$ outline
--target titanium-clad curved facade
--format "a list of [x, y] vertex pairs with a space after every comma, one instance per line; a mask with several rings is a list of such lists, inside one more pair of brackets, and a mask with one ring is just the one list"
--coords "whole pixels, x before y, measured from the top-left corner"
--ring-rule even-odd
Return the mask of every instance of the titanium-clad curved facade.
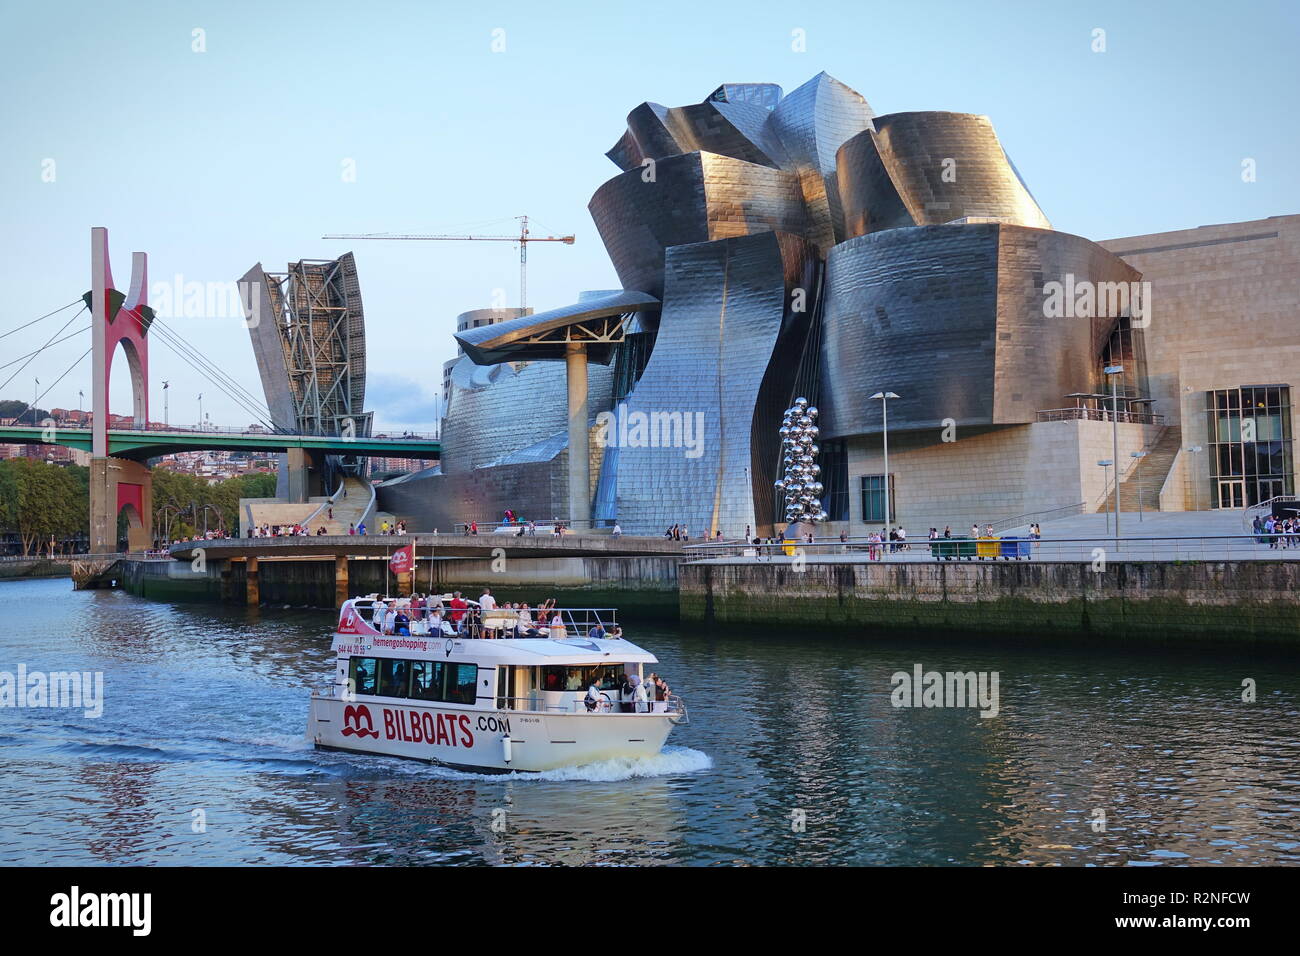
[[[442, 435], [444, 447], [442, 470], [447, 474], [470, 471], [506, 457], [543, 439], [567, 429], [566, 381], [564, 363], [541, 361], [477, 366], [468, 355], [456, 363], [451, 372], [451, 393]], [[608, 368], [593, 364], [589, 379], [589, 406], [592, 415], [609, 407], [611, 374]]]
[[855, 135], [840, 147], [837, 162], [837, 177], [842, 203], [844, 239], [884, 229], [947, 223], [963, 219], [988, 219], [1045, 229], [1052, 227], [1014, 169], [987, 116], [949, 112], [908, 112], [875, 117], [874, 128]]
[[645, 158], [660, 160], [697, 151], [709, 152], [779, 169], [788, 163], [785, 147], [769, 124], [771, 108], [746, 100], [710, 100], [703, 103], [671, 108], [652, 103], [643, 103], [629, 114], [627, 131], [606, 155], [624, 171], [641, 168]]
[[654, 181], [646, 181], [638, 168], [607, 181], [596, 192], [588, 207], [624, 288], [659, 297], [663, 291], [665, 250], [674, 246], [769, 231], [781, 231], [801, 235], [807, 231], [808, 221], [798, 179], [794, 174], [707, 152], [697, 152], [666, 158], [656, 164]]
[[[588, 206], [622, 286], [543, 313], [457, 333], [467, 353], [450, 374], [443, 474], [401, 483], [407, 501], [420, 483], [442, 497], [421, 514], [455, 508], [460, 519], [551, 507], [562, 517], [619, 521], [627, 533], [659, 533], [676, 522], [700, 534], [772, 533], [780, 508], [772, 487], [781, 465], [780, 420], [800, 389], [820, 407], [829, 488], [837, 488], [839, 521], [848, 518], [851, 481], [860, 480], [863, 505], [885, 477], [876, 461], [881, 422], [877, 391], [895, 390], [903, 397], [888, 411], [902, 448], [927, 442], [946, 422], [1002, 436], [1101, 388], [1101, 360], [1111, 347], [1116, 317], [1055, 318], [1046, 307], [1046, 283], [1136, 283], [1139, 274], [1087, 239], [1053, 231], [984, 116], [947, 112], [905, 112], [877, 116], [863, 96], [822, 72], [786, 96], [774, 83], [721, 84], [701, 103], [671, 108], [647, 101], [634, 108], [608, 157], [623, 171], [596, 190]], [[587, 462], [591, 499], [584, 501], [581, 465], [566, 474], [568, 449], [594, 434]], [[979, 442], [965, 442], [945, 459], [957, 474]]]
[[840, 227], [843, 220], [835, 165], [838, 149], [849, 138], [872, 127], [874, 113], [864, 97], [834, 78], [823, 72], [789, 94], [773, 109], [772, 125], [789, 153], [792, 169], [799, 175], [812, 226], [809, 238], [816, 242], [824, 255], [837, 242], [845, 238]]
[[822, 427], [825, 438], [878, 434], [881, 429], [881, 406], [869, 396], [885, 387], [909, 398], [890, 407], [890, 430], [940, 429], [949, 418], [959, 427], [1032, 423], [1039, 409], [1060, 407], [1064, 395], [1100, 388], [1095, 360], [1114, 323], [1114, 318], [1047, 317], [1043, 284], [1073, 275], [1077, 282], [1133, 282], [1140, 276], [1123, 261], [1088, 240], [1065, 233], [992, 223], [899, 228], [868, 234], [838, 245], [829, 256], [821, 348], [823, 376]]
[[625, 530], [653, 534], [674, 523], [685, 523], [695, 536], [720, 528], [733, 535], [746, 525], [756, 526], [755, 500], [769, 500], [778, 462], [779, 442], [775, 426], [755, 428], [756, 419], [785, 401], [790, 381], [768, 373], [784, 352], [779, 346], [789, 331], [801, 335], [806, 317], [792, 291], [810, 286], [816, 255], [802, 238], [770, 232], [757, 235], [675, 247], [668, 252], [663, 313], [654, 352], [637, 385], [611, 423], [608, 442], [617, 446], [617, 515]]

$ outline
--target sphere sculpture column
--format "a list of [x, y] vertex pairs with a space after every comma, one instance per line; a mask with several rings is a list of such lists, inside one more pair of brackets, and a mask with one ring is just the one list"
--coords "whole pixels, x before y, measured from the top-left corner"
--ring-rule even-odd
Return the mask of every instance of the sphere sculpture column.
[[818, 409], [810, 404], [806, 398], [798, 397], [791, 408], [786, 410], [779, 433], [782, 439], [783, 477], [775, 482], [775, 489], [784, 496], [784, 515], [788, 526], [828, 521], [830, 516], [824, 511], [821, 496], [825, 488], [819, 479], [820, 465], [815, 461], [820, 450], [816, 442], [820, 432], [817, 425]]

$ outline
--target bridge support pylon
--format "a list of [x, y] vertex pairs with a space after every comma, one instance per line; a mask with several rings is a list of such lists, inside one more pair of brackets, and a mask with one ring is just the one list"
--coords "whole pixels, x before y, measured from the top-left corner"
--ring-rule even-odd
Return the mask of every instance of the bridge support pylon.
[[119, 514], [126, 510], [128, 546], [131, 551], [145, 550], [152, 546], [152, 481], [149, 469], [140, 463], [108, 455], [109, 382], [113, 359], [119, 344], [125, 353], [132, 384], [134, 428], [148, 427], [148, 331], [155, 314], [148, 304], [147, 255], [141, 251], [133, 254], [130, 288], [125, 296], [114, 288], [109, 258], [107, 228], [94, 226], [91, 231], [91, 258], [92, 288], [86, 297], [92, 313], [92, 455], [90, 475], [90, 551], [97, 553], [115, 552], [118, 547], [117, 527]]
[[128, 550], [132, 552], [144, 551], [152, 547], [152, 478], [150, 470], [141, 463], [110, 456], [92, 458], [90, 465], [90, 533], [92, 553], [109, 553], [118, 551], [118, 515], [126, 511]]

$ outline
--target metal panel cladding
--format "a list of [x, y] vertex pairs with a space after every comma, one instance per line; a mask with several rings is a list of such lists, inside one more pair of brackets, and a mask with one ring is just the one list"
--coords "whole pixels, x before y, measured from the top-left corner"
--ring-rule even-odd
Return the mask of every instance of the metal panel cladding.
[[[755, 526], [755, 483], [772, 483], [775, 455], [767, 472], [755, 474], [753, 448], [755, 411], [766, 404], [759, 393], [771, 363], [783, 360], [775, 348], [783, 331], [791, 324], [792, 287], [807, 281], [814, 253], [800, 237], [770, 233], [675, 247], [668, 252], [666, 294], [656, 348], [641, 378], [618, 415], [609, 442], [618, 445], [617, 510], [624, 529], [632, 533], [659, 533], [668, 524], [684, 522], [695, 536], [721, 528], [728, 536], [740, 535], [746, 525]], [[648, 425], [641, 442], [633, 430], [638, 420]]]
[[779, 102], [773, 111], [771, 122], [790, 158], [790, 167], [799, 175], [813, 225], [811, 236], [824, 253], [834, 244], [844, 239], [838, 183], [836, 177], [836, 155], [841, 145], [851, 137], [872, 126], [874, 113], [865, 98], [839, 81], [823, 72], [792, 92]]
[[1095, 388], [1096, 360], [1115, 317], [1053, 317], [1048, 314], [1044, 284], [1073, 275], [1076, 282], [1138, 281], [1139, 275], [1119, 259], [1088, 240], [1069, 234], [996, 223], [897, 228], [854, 238], [836, 247], [829, 255], [822, 344], [823, 378], [822, 429], [826, 438], [880, 433], [880, 407], [868, 397], [887, 388], [905, 397], [890, 406], [890, 429], [939, 429], [948, 418], [960, 426], [1031, 423], [1039, 409], [1059, 407], [1067, 393]]
[[775, 230], [805, 235], [809, 224], [797, 175], [705, 151], [666, 158], [655, 165], [653, 179], [648, 181], [643, 170], [635, 169], [615, 177], [598, 188], [588, 207], [624, 288], [660, 297], [664, 286], [664, 251], [673, 246]]
[[[504, 363], [486, 366], [475, 365], [469, 356], [464, 356], [452, 368], [449, 402], [442, 433], [445, 450], [441, 469], [448, 474], [464, 472], [490, 464], [567, 428], [567, 385], [565, 363], [547, 361]], [[592, 416], [609, 407], [612, 376], [610, 369], [594, 364], [589, 369], [589, 408]]]
[[837, 166], [846, 238], [895, 227], [941, 224], [965, 218], [986, 219], [1046, 229], [1052, 227], [1019, 177], [986, 116], [947, 112], [908, 112], [875, 117], [874, 129], [856, 135], [840, 147]]

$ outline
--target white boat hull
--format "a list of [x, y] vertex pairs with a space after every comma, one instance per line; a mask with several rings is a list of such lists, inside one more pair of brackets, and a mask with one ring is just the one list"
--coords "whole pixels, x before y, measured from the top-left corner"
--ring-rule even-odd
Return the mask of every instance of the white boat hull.
[[537, 772], [611, 759], [649, 757], [658, 754], [677, 720], [677, 715], [664, 713], [557, 713], [482, 710], [452, 705], [368, 698], [349, 700], [313, 692], [306, 736], [318, 747], [414, 759], [481, 773]]

